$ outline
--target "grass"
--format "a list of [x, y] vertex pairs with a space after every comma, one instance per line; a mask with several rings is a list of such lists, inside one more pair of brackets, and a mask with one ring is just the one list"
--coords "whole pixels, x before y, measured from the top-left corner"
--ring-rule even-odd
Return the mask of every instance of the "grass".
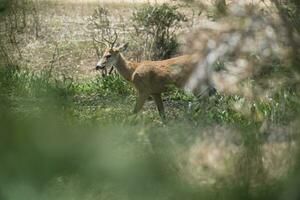
[[[48, 70], [44, 70], [37, 74], [26, 70], [22, 70], [11, 74], [5, 73], [4, 77], [10, 77], [5, 80], [6, 85], [10, 87], [12, 92], [11, 97], [14, 98], [36, 99], [43, 100], [43, 97], [47, 98], [53, 95], [61, 102], [66, 104], [76, 105], [74, 109], [80, 108], [87, 109], [85, 112], [94, 112], [94, 117], [97, 118], [97, 113], [104, 116], [108, 113], [112, 113], [112, 115], [121, 115], [122, 118], [128, 115], [133, 107], [135, 100], [135, 91], [131, 85], [123, 79], [120, 75], [116, 74], [104, 77], [99, 76], [89, 81], [81, 82], [77, 82], [70, 78], [66, 77], [57, 79], [54, 73]], [[269, 101], [249, 101], [242, 97], [236, 95], [228, 96], [217, 94], [206, 99], [200, 101], [192, 95], [184, 92], [175, 88], [169, 88], [171, 89], [164, 97], [167, 113], [170, 120], [175, 120], [179, 117], [182, 121], [187, 119], [196, 124], [199, 120], [205, 123], [232, 124], [241, 124], [246, 125], [250, 123], [259, 124], [265, 120], [275, 123], [285, 125], [295, 117], [295, 113], [299, 112], [298, 107], [299, 102], [297, 101], [298, 97], [296, 90], [290, 89], [285, 89], [274, 95], [273, 99]], [[143, 111], [153, 119], [159, 120], [155, 106], [150, 98]]]
[[[148, 100], [141, 113], [134, 115], [130, 114], [135, 102], [135, 90], [118, 75], [103, 77], [91, 70], [97, 61], [89, 36], [84, 30], [87, 26], [87, 17], [92, 13], [92, 4], [80, 11], [80, 6], [66, 4], [58, 9], [57, 4], [53, 4], [41, 19], [48, 25], [41, 28], [42, 38], [21, 38], [24, 60], [19, 60], [20, 67], [0, 66], [0, 135], [0, 199], [16, 200], [23, 199], [140, 199], [221, 199], [291, 199], [290, 195], [297, 193], [298, 165], [297, 155], [299, 146], [297, 138], [299, 106], [299, 93], [297, 88], [284, 88], [273, 96], [269, 101], [249, 100], [237, 95], [228, 96], [219, 94], [200, 101], [195, 97], [180, 90], [173, 88], [163, 96], [166, 109], [167, 123], [162, 123], [152, 99]], [[113, 14], [131, 8], [110, 4], [112, 10], [117, 8]], [[65, 13], [64, 9], [71, 10]]]
[[[282, 139], [276, 137], [276, 130], [263, 137], [258, 131], [261, 122], [255, 120], [232, 109], [230, 104], [241, 101], [241, 97], [234, 96], [226, 97], [219, 94], [210, 98], [205, 102], [198, 102], [194, 97], [174, 89], [165, 96], [168, 121], [167, 125], [161, 122], [153, 102], [149, 101], [141, 113], [137, 116], [129, 115], [135, 101], [134, 89], [118, 75], [114, 75], [85, 82], [73, 82], [68, 79], [57, 79], [46, 71], [36, 74], [26, 71], [1, 70], [1, 93], [2, 107], [0, 129], [2, 133], [0, 161], [5, 164], [0, 167], [2, 195], [9, 199], [19, 199], [25, 195], [31, 199], [106, 199], [147, 199], [151, 198], [164, 199], [184, 198], [195, 199], [201, 198], [214, 199], [238, 199], [242, 196], [253, 199], [275, 198], [283, 189], [277, 190], [282, 187], [294, 163], [293, 159], [296, 151], [294, 140], [289, 140], [291, 127], [281, 130]], [[256, 103], [266, 119], [271, 120], [270, 110], [272, 109], [274, 117], [280, 119], [284, 118], [276, 106]], [[297, 97], [290, 91], [284, 91], [278, 95], [278, 104], [282, 104], [280, 95], [288, 97], [284, 102], [287, 108], [296, 109], [298, 104], [291, 99]], [[281, 127], [289, 121], [280, 121]], [[189, 102], [193, 103], [192, 108], [188, 108]], [[23, 166], [18, 168], [13, 166]]]

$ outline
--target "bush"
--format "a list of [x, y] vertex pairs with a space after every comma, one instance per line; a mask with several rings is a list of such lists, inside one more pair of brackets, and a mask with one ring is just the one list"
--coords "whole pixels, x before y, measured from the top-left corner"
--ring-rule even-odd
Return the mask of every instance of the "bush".
[[141, 28], [143, 34], [150, 35], [151, 37], [151, 41], [149, 45], [149, 50], [151, 48], [150, 59], [157, 60], [166, 59], [171, 57], [176, 54], [178, 50], [179, 44], [177, 40], [175, 32], [180, 26], [182, 22], [186, 21], [186, 17], [176, 10], [179, 8], [175, 6], [171, 6], [167, 4], [157, 5], [152, 5], [148, 4], [136, 11], [133, 15], [133, 19], [136, 24], [136, 26]]
[[112, 94], [123, 95], [127, 96], [132, 93], [132, 87], [119, 75], [109, 75], [111, 76], [99, 77], [100, 78], [96, 79], [97, 91], [99, 91], [105, 94]]
[[97, 38], [104, 42], [102, 38], [106, 37], [111, 34], [111, 25], [109, 17], [110, 15], [109, 11], [105, 8], [100, 6], [98, 6], [94, 11], [93, 15], [90, 17], [89, 24], [91, 26], [94, 31], [91, 36], [93, 40], [93, 46], [95, 50], [98, 57], [99, 58], [100, 58], [103, 52], [101, 51], [105, 46], [101, 43], [95, 42], [98, 40]]

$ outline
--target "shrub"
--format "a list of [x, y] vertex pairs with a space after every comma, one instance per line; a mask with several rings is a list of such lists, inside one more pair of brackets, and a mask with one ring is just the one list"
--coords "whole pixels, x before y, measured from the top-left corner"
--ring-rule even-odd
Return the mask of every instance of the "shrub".
[[136, 11], [133, 15], [133, 20], [136, 24], [136, 26], [141, 28], [143, 34], [150, 35], [151, 37], [151, 41], [148, 48], [151, 50], [150, 59], [158, 60], [170, 58], [172, 56], [177, 53], [179, 45], [176, 36], [175, 32], [180, 26], [182, 22], [186, 21], [186, 17], [184, 15], [177, 11], [178, 7], [166, 4], [158, 5], [153, 5], [147, 4], [146, 6], [142, 7]]
[[103, 41], [103, 38], [111, 33], [111, 25], [109, 17], [110, 15], [109, 11], [105, 8], [100, 6], [98, 6], [94, 11], [93, 15], [90, 17], [89, 24], [92, 28], [94, 30], [91, 37], [92, 37], [93, 41], [93, 46], [95, 50], [98, 57], [99, 59], [103, 52], [99, 49], [103, 49], [104, 47], [102, 43], [99, 44], [97, 41], [97, 38], [100, 38], [100, 41]]
[[113, 75], [102, 77], [100, 77], [96, 79], [97, 91], [98, 91], [105, 95], [105, 96], [111, 94], [123, 95], [127, 96], [133, 92], [132, 90], [133, 90], [131, 86], [125, 81], [124, 82], [123, 78], [118, 75], [113, 74]]

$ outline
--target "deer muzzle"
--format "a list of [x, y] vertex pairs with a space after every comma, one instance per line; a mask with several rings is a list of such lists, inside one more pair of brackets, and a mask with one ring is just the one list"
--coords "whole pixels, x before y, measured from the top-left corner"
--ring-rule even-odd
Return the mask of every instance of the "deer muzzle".
[[101, 70], [105, 68], [105, 65], [101, 64], [97, 64], [96, 66], [96, 70]]

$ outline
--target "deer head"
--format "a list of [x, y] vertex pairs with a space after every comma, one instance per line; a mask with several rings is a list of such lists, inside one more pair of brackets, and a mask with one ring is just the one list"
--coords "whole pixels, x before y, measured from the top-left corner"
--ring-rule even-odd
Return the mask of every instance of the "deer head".
[[106, 44], [107, 47], [104, 52], [103, 55], [100, 60], [97, 64], [96, 66], [96, 70], [103, 69], [114, 66], [117, 64], [120, 57], [120, 53], [128, 48], [128, 43], [126, 43], [118, 47], [113, 47], [115, 42], [113, 43], [109, 43], [111, 44], [110, 46]]
[[115, 56], [116, 54], [116, 48], [114, 48], [114, 46], [118, 38], [118, 36], [115, 30], [114, 31], [114, 38], [111, 40], [104, 38], [106, 37], [101, 38], [105, 41], [101, 41], [97, 40], [94, 36], [93, 40], [95, 44], [95, 42], [99, 43], [104, 44], [105, 48], [103, 55], [100, 60], [97, 64], [96, 66], [96, 70], [103, 70], [107, 67], [112, 67], [117, 62], [116, 59], [117, 56]]

